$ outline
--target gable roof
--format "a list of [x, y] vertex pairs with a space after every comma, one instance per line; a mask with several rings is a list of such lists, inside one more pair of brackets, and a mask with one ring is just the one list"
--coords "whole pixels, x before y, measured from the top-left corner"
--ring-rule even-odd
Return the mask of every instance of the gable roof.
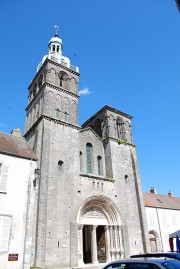
[[106, 105], [98, 111], [92, 116], [84, 123], [82, 124], [82, 128], [83, 128], [95, 118], [100, 114], [105, 111], [110, 111], [115, 113], [119, 115], [121, 115], [129, 119], [132, 119], [132, 116], [129, 115], [116, 109], [111, 107], [112, 106]]
[[34, 152], [29, 146], [27, 142], [24, 137], [12, 135], [1, 132], [0, 133], [0, 153], [11, 155], [23, 158], [37, 160], [37, 158]]
[[176, 197], [170, 197], [169, 195], [165, 195], [150, 193], [145, 192], [143, 193], [145, 206], [148, 207], [160, 208], [169, 209], [180, 210], [180, 198]]
[[102, 138], [90, 127], [84, 127], [86, 128], [82, 128], [80, 131], [80, 133], [86, 132], [90, 131], [91, 132], [101, 141], [102, 141]]

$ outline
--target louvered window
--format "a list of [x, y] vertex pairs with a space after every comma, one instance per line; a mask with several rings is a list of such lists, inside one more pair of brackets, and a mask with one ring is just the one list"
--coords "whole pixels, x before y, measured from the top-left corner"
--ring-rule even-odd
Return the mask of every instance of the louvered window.
[[8, 251], [9, 243], [10, 233], [11, 217], [5, 216], [0, 216], [0, 252], [6, 252]]
[[87, 165], [87, 173], [90, 173], [91, 175], [92, 171], [92, 144], [88, 143], [86, 145], [86, 151]]
[[9, 169], [8, 165], [4, 165], [0, 164], [0, 192], [6, 193], [7, 191], [7, 187], [8, 171], [8, 167]]

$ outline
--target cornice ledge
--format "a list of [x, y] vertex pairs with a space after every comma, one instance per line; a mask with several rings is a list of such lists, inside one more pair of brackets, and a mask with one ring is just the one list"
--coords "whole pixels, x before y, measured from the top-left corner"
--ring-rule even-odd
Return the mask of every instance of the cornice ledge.
[[71, 123], [56, 119], [50, 117], [46, 115], [42, 115], [42, 118], [46, 119], [50, 121], [52, 121], [61, 125], [68, 126], [78, 130], [82, 129], [81, 128], [80, 126], [72, 124]]
[[46, 58], [45, 62], [49, 62], [64, 69], [69, 71], [74, 74], [77, 74], [75, 75], [80, 76], [80, 73], [77, 72], [59, 63], [55, 62], [52, 60], [48, 58]]
[[105, 142], [106, 140], [110, 140], [118, 143], [119, 144], [122, 144], [132, 146], [134, 149], [136, 146], [137, 145], [128, 142], [126, 141], [121, 140], [121, 142], [120, 143], [117, 141], [120, 140], [112, 137], [107, 137], [109, 138], [106, 138], [102, 141]]
[[104, 176], [99, 176], [91, 174], [80, 173], [81, 178], [82, 177], [86, 177], [90, 179], [94, 179], [102, 181], [106, 181], [114, 183], [115, 181], [116, 180], [112, 178], [102, 177]]
[[42, 85], [46, 85], [52, 88], [57, 90], [68, 94], [75, 97], [79, 98], [79, 95], [76, 94], [66, 90], [65, 89], [54, 85], [49, 83], [50, 82], [46, 82]]

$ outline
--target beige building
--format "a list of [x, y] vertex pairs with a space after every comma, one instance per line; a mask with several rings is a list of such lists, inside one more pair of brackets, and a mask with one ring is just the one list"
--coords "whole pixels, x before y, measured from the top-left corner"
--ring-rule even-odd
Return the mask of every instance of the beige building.
[[20, 136], [20, 130], [18, 129], [13, 131], [11, 135], [0, 132], [0, 268], [5, 269], [15, 269], [30, 268], [30, 252], [32, 245], [32, 238], [31, 231], [29, 228], [28, 222], [32, 216], [32, 208], [34, 200], [34, 194], [33, 181], [35, 177], [34, 173], [36, 166], [36, 157], [34, 153], [30, 148], [24, 138]]
[[[157, 194], [156, 190], [153, 187], [149, 193], [144, 193], [144, 199], [146, 215], [148, 225], [148, 229], [151, 249], [151, 252], [161, 251], [163, 252], [170, 251], [169, 239], [169, 235], [175, 232], [180, 229], [180, 198], [172, 196], [174, 195], [170, 192], [166, 195]], [[174, 240], [174, 250], [176, 250], [175, 238]]]

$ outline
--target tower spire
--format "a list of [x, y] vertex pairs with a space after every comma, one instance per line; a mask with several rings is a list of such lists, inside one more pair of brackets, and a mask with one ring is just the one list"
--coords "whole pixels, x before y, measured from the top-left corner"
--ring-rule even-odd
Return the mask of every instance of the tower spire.
[[55, 37], [58, 37], [59, 26], [57, 25], [54, 26], [55, 30]]

